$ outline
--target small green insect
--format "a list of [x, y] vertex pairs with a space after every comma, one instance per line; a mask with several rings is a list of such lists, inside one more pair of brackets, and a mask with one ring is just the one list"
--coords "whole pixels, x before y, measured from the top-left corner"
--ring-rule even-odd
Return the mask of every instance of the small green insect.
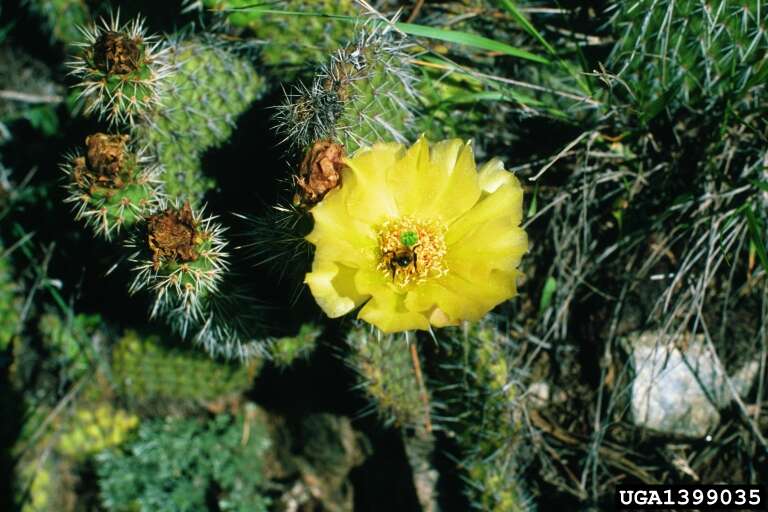
[[418, 243], [419, 239], [418, 234], [412, 231], [404, 231], [400, 236], [400, 240], [404, 246], [411, 248]]

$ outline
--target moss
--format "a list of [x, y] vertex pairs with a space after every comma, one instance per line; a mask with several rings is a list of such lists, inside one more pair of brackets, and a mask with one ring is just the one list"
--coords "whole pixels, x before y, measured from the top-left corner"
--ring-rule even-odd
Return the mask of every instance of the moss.
[[251, 415], [246, 413], [234, 417], [223, 413], [207, 421], [193, 418], [169, 418], [142, 423], [134, 440], [123, 449], [104, 452], [97, 459], [97, 471], [102, 505], [108, 510], [150, 510], [154, 511], [205, 510], [213, 503], [217, 510], [251, 512], [266, 511], [269, 500], [262, 494], [263, 476], [263, 457], [270, 444], [265, 427]]

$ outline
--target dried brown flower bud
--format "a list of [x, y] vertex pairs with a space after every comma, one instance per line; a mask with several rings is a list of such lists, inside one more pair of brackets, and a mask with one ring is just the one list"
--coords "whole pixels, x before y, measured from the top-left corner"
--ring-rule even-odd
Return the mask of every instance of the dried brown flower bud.
[[305, 157], [300, 166], [296, 183], [299, 189], [294, 202], [306, 205], [312, 205], [320, 201], [328, 192], [341, 184], [341, 171], [344, 166], [343, 160], [345, 155], [343, 146], [330, 140], [322, 140], [315, 143], [307, 152]]
[[196, 246], [199, 242], [199, 235], [189, 202], [186, 202], [181, 209], [168, 208], [162, 213], [150, 216], [147, 220], [148, 238], [148, 245], [153, 254], [153, 265], [156, 271], [164, 260], [179, 261], [183, 262], [196, 260], [199, 256], [196, 250]]
[[126, 145], [129, 139], [129, 135], [110, 135], [101, 133], [97, 133], [86, 137], [85, 142], [87, 147], [86, 158], [86, 162], [90, 171], [98, 176], [107, 177], [116, 176], [122, 169], [126, 152]]
[[100, 133], [95, 133], [85, 138], [86, 150], [86, 157], [79, 157], [74, 160], [74, 179], [82, 186], [98, 186], [112, 188], [121, 188], [124, 184], [121, 176], [127, 151], [126, 146], [130, 136], [124, 135], [111, 135]]
[[122, 33], [113, 31], [107, 31], [100, 36], [95, 42], [92, 47], [94, 64], [100, 67], [102, 71], [108, 74], [114, 74], [123, 75], [128, 74], [138, 69], [140, 57], [140, 49], [137, 41]]

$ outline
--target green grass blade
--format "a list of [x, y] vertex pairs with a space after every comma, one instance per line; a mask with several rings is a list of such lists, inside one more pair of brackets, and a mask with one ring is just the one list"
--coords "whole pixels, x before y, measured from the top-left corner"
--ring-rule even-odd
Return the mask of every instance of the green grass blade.
[[549, 64], [550, 60], [534, 54], [488, 38], [464, 32], [441, 29], [422, 25], [407, 23], [395, 23], [395, 27], [407, 34], [414, 36], [438, 40], [500, 53], [518, 58], [524, 59], [543, 64]]
[[527, 32], [541, 43], [550, 54], [555, 55], [556, 53], [555, 49], [546, 41], [542, 35], [528, 20], [519, 10], [511, 0], [500, 0], [501, 4], [520, 25]]
[[[404, 33], [418, 37], [423, 37], [491, 51], [544, 64], [549, 64], [549, 60], [540, 56], [482, 36], [459, 31], [455, 31], [409, 23], [399, 22], [392, 25]], [[268, 14], [322, 17], [354, 22], [359, 21], [359, 17], [339, 15], [332, 15], [310, 12], [289, 11], [270, 9], [263, 4], [253, 4], [255, 5], [224, 9], [220, 12], [228, 12], [247, 11]]]
[[[542, 108], [546, 110], [548, 114], [563, 119], [569, 118], [562, 110], [547, 105], [543, 102], [531, 96], [518, 92], [515, 88], [503, 85], [497, 82], [483, 78], [478, 78], [471, 72], [463, 68], [444, 56], [440, 55], [434, 56], [424, 56], [419, 59], [424, 64], [428, 66], [432, 66], [475, 80], [494, 90], [491, 91], [477, 92], [467, 91], [467, 94], [478, 94], [476, 99], [484, 101], [512, 101], [527, 107]], [[456, 95], [448, 99], [456, 103], [460, 103], [455, 99], [461, 99], [462, 95]]]
[[485, 101], [513, 101], [525, 105], [535, 107], [543, 106], [543, 103], [529, 96], [519, 94], [510, 90], [503, 92], [488, 91], [472, 93], [471, 92], [463, 93], [458, 93], [445, 99], [442, 103], [449, 105], [468, 104], [473, 104]]
[[542, 315], [543, 313], [550, 305], [557, 289], [557, 282], [555, 278], [551, 276], [549, 276], [546, 281], [543, 288], [540, 301], [539, 308], [539, 315]]
[[751, 238], [755, 246], [758, 257], [765, 271], [768, 272], [768, 254], [766, 251], [766, 246], [761, 235], [760, 224], [758, 221], [752, 208], [746, 208], [744, 211], [746, 217]]
[[587, 94], [591, 94], [592, 90], [588, 82], [579, 70], [573, 69], [571, 64], [557, 56], [557, 50], [550, 44], [546, 40], [543, 36], [522, 13], [513, 2], [512, 0], [498, 0], [501, 4], [519, 24], [523, 29], [543, 45], [547, 52], [555, 58], [560, 65], [576, 82], [581, 90]]

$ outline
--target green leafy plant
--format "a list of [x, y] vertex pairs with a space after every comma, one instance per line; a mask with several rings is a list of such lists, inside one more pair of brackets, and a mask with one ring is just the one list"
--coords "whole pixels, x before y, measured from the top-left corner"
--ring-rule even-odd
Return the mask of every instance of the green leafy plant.
[[102, 504], [107, 510], [176, 511], [204, 510], [211, 499], [221, 511], [266, 511], [269, 502], [262, 494], [262, 457], [269, 444], [263, 426], [249, 416], [247, 412], [236, 417], [223, 414], [207, 420], [191, 418], [171, 418], [146, 422], [140, 426], [135, 439], [119, 451], [113, 450], [104, 452], [97, 457], [97, 471]]

